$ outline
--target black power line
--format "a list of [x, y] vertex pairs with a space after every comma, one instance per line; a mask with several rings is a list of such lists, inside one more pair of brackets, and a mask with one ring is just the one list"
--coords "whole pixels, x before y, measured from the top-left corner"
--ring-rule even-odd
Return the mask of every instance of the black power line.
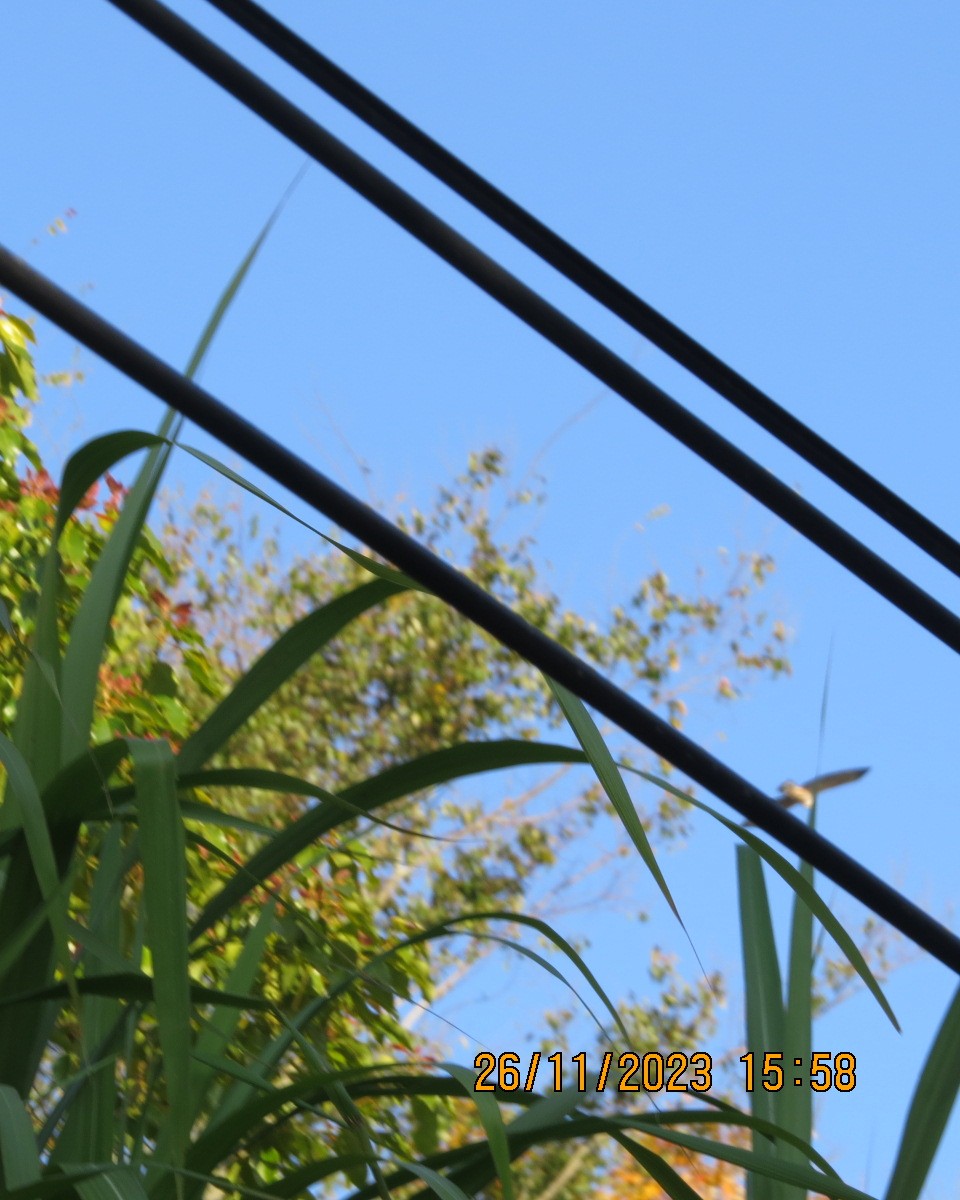
[[740, 486], [955, 651], [960, 652], [960, 618], [699, 419], [439, 218], [245, 67], [156, 0], [109, 0], [225, 89], [583, 367]]
[[931, 916], [655, 714], [408, 535], [85, 306], [0, 245], [0, 282], [96, 353], [222, 442], [313, 508], [321, 512], [591, 706], [798, 855], [954, 971], [960, 974], [960, 939]]
[[960, 544], [957, 540], [642, 299], [562, 237], [252, 0], [209, 0], [207, 1], [548, 263], [701, 380], [955, 574], [960, 576]]

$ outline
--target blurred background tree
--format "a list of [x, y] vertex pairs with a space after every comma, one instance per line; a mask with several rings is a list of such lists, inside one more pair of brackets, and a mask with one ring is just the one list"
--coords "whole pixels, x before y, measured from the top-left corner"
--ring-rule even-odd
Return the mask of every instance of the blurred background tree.
[[[558, 865], [559, 848], [589, 831], [604, 808], [601, 792], [563, 767], [511, 795], [490, 796], [461, 787], [426, 792], [379, 816], [404, 830], [358, 821], [357, 836], [341, 834], [272, 883], [286, 898], [270, 938], [260, 989], [292, 1010], [389, 945], [463, 910], [496, 909], [549, 915], [580, 882]], [[352, 622], [244, 725], [212, 766], [256, 766], [295, 775], [334, 792], [403, 761], [459, 742], [500, 737], [536, 738], [562, 721], [541, 675], [435, 598], [407, 591]], [[276, 637], [313, 609], [368, 578], [357, 563], [334, 551], [287, 557], [233, 498], [222, 504], [206, 495], [191, 506], [169, 507], [161, 529], [142, 532], [101, 671], [94, 739], [130, 734], [181, 741]], [[440, 491], [429, 510], [394, 514], [400, 524], [538, 627], [595, 664], [681, 727], [692, 696], [731, 698], [751, 679], [786, 673], [783, 628], [768, 628], [755, 596], [774, 566], [766, 555], [744, 555], [722, 585], [687, 596], [655, 571], [597, 624], [566, 608], [549, 588], [529, 534], [502, 535], [546, 496], [508, 489], [504, 456], [493, 447], [470, 457], [466, 472]], [[37, 391], [30, 324], [0, 310], [0, 592], [4, 620], [0, 728], [11, 729], [36, 600], [34, 580], [51, 535], [58, 490], [26, 432]], [[497, 943], [475, 937], [409, 947], [355, 987], [324, 1030], [331, 1061], [339, 1068], [392, 1060], [422, 1063], [442, 1055], [444, 1048], [417, 1031], [420, 1015], [450, 993]], [[708, 1034], [723, 982], [685, 984], [657, 959], [650, 967], [653, 999], [620, 1007], [635, 1049], [697, 1048]], [[123, 497], [124, 485], [110, 475], [92, 488], [62, 537], [63, 638]], [[364, 1105], [375, 1132], [400, 1152], [456, 1144], [468, 1135], [474, 1115], [462, 1102], [413, 1100], [404, 1112]], [[610, 1155], [589, 1141], [570, 1154], [555, 1146], [525, 1157], [520, 1174], [524, 1195], [587, 1195], [605, 1175]], [[316, 1119], [302, 1115], [280, 1123], [232, 1166], [234, 1181], [260, 1187], [271, 1181], [278, 1152], [288, 1161], [316, 1156]], [[222, 987], [268, 898], [259, 890], [196, 954], [196, 980]], [[192, 850], [194, 894], [204, 899], [258, 843], [252, 833], [208, 829]], [[275, 829], [304, 812], [304, 796], [238, 790], [223, 803], [250, 820]], [[47, 1058], [44, 1092], [33, 1098], [38, 1115], [78, 1064], [74, 1031], [66, 1020]], [[148, 1035], [138, 1035], [139, 1070], [127, 1074], [129, 1111], [144, 1112], [158, 1061]], [[685, 832], [683, 803], [664, 793], [653, 810], [640, 812], [648, 832], [663, 842]], [[240, 1025], [235, 1057], [247, 1063], [276, 1031], [269, 1015], [252, 1014]], [[570, 1013], [544, 1013], [545, 1051], [563, 1046]], [[91, 877], [99, 845], [89, 831], [80, 845]], [[610, 864], [626, 847], [614, 846], [591, 865], [611, 880]], [[139, 902], [135, 880], [120, 901], [131, 912]], [[347, 1133], [330, 1126], [328, 1145], [334, 1150]], [[609, 883], [590, 904], [610, 903]]]

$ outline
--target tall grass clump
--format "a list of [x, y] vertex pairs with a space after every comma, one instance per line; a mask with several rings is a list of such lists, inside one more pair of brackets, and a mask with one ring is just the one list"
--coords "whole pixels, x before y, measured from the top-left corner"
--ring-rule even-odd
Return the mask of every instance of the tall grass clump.
[[[221, 1192], [292, 1198], [327, 1185], [353, 1198], [434, 1193], [448, 1200], [496, 1189], [509, 1200], [516, 1196], [516, 1164], [539, 1148], [602, 1135], [618, 1144], [666, 1194], [684, 1200], [696, 1195], [675, 1167], [676, 1153], [715, 1156], [745, 1169], [756, 1186], [793, 1188], [851, 1200], [863, 1194], [844, 1184], [812, 1148], [809, 1123], [792, 1111], [743, 1112], [691, 1090], [680, 1109], [599, 1110], [575, 1090], [476, 1091], [473, 1064], [424, 1064], [361, 1053], [349, 1033], [394, 998], [417, 993], [420, 947], [480, 927], [569, 982], [622, 1050], [629, 1038], [616, 1009], [577, 951], [544, 921], [516, 910], [472, 909], [415, 929], [382, 948], [334, 938], [302, 901], [311, 867], [334, 860], [333, 880], [351, 867], [338, 838], [363, 851], [358, 816], [382, 821], [424, 790], [472, 776], [545, 764], [588, 765], [670, 908], [680, 917], [617, 765], [580, 700], [551, 684], [577, 745], [510, 739], [451, 742], [333, 790], [276, 770], [216, 765], [225, 746], [297, 672], [367, 613], [419, 588], [414, 580], [355, 551], [345, 551], [368, 572], [365, 581], [316, 605], [268, 646], [201, 721], [176, 707], [162, 663], [112, 715], [97, 705], [100, 688], [134, 686], [110, 673], [119, 611], [142, 600], [146, 565], [162, 565], [145, 523], [182, 426], [169, 411], [156, 434], [125, 430], [96, 438], [71, 455], [56, 491], [56, 512], [43, 553], [17, 563], [17, 590], [0, 607], [14, 724], [0, 739], [4, 784], [0, 823], [0, 1194], [18, 1200], [205, 1197]], [[755, 837], [720, 817], [798, 891], [797, 963], [807, 961], [803, 932], [816, 915], [885, 1004], [860, 954], [805, 878]], [[4, 314], [0, 385], [6, 397], [33, 394], [30, 326]], [[134, 452], [145, 456], [131, 489], [113, 488], [98, 533], [83, 532], [74, 519], [99, 479]], [[225, 799], [238, 793], [295, 795], [306, 802], [297, 816], [279, 827], [252, 820]], [[267, 226], [227, 287], [188, 367], [194, 373], [269, 230]], [[274, 971], [264, 989], [264, 965], [286, 938], [306, 947], [307, 979]], [[440, 1148], [430, 1122], [439, 1104], [457, 1104], [465, 1115], [458, 1143]], [[755, 938], [764, 918], [756, 870], [745, 903]], [[762, 974], [750, 1010], [768, 1012], [777, 988]], [[518, 927], [554, 946], [551, 961], [515, 940]], [[178, 648], [202, 685], [202, 653], [185, 637]], [[736, 1126], [753, 1132], [752, 1148], [733, 1146], [720, 1134]], [[789, 1036], [800, 1038], [802, 975], [797, 973], [796, 1022]], [[82, 582], [70, 567], [92, 555]], [[6, 471], [15, 443], [3, 442]]]

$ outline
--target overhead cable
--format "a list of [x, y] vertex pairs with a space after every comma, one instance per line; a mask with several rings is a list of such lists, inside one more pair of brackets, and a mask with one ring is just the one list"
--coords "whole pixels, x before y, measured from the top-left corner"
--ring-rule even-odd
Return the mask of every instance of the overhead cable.
[[257, 114], [587, 370], [770, 509], [951, 648], [960, 653], [960, 618], [694, 415], [439, 218], [293, 104], [157, 0], [107, 0], [151, 32]]
[[954, 971], [960, 974], [960, 939], [908, 899], [602, 675], [490, 595], [462, 573], [139, 344], [0, 245], [0, 283], [83, 344], [171, 406], [314, 509], [322, 513], [585, 702], [806, 861]]
[[701, 380], [956, 575], [960, 577], [960, 542], [642, 299], [562, 237], [252, 0], [207, 0], [212, 5], [583, 290]]

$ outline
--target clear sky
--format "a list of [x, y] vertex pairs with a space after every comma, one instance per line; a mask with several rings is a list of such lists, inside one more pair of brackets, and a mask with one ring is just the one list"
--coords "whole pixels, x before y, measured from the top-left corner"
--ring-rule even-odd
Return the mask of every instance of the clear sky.
[[[372, 1], [314, 5], [271, 0], [272, 11], [948, 530], [958, 530], [956, 334], [960, 303], [960, 11], [954, 3], [641, 3]], [[954, 725], [960, 667], [953, 654], [602, 387], [317, 166], [311, 169], [274, 233], [205, 370], [204, 385], [348, 486], [388, 501], [399, 493], [424, 503], [482, 445], [499, 444], [522, 475], [555, 430], [597, 400], [542, 458], [551, 500], [537, 528], [538, 553], [553, 565], [552, 583], [568, 603], [595, 615], [655, 565], [683, 582], [722, 545], [772, 552], [778, 565], [765, 605], [792, 628], [795, 675], [724, 711], [707, 705], [689, 728], [734, 768], [765, 789], [817, 770], [820, 696], [831, 639], [834, 670], [822, 767], [871, 766], [868, 779], [822, 805], [821, 830], [943, 920], [954, 923], [958, 852]], [[102, 0], [34, 0], [2, 5], [6, 130], [0, 240], [171, 362], [182, 366], [219, 291], [302, 160], [301, 153]], [[960, 584], [585, 298], [254, 45], [201, 0], [177, 0], [174, 7], [258, 70], [680, 399], [955, 609]], [[898, 1038], [870, 999], [858, 997], [821, 1022], [816, 1045], [861, 1059], [857, 1091], [825, 1101], [820, 1145], [849, 1181], [881, 1193], [918, 1069], [955, 986], [948, 970], [917, 955], [888, 984], [905, 1033]], [[731, 842], [702, 820], [687, 852], [665, 861], [679, 904], [704, 962], [736, 976], [738, 953]], [[117, 425], [154, 428], [161, 406], [84, 351], [87, 383], [39, 420], [38, 440], [55, 461], [85, 438]], [[594, 932], [591, 964], [614, 993], [641, 988], [649, 935], [633, 927], [641, 978], [632, 978], [621, 929]], [[960, 1171], [960, 1125], [952, 1121], [927, 1196], [954, 1196]], [[70, 342], [40, 321], [43, 368], [62, 367], [74, 352]], [[742, 1013], [735, 995], [716, 1044], [721, 1052], [742, 1040]], [[656, 939], [694, 967], [679, 935], [657, 911]], [[858, 921], [858, 907], [827, 884], [824, 891], [843, 920]], [[69, 234], [50, 239], [43, 229], [70, 208]], [[468, 1014], [485, 1039], [497, 1025], [479, 1009]], [[665, 503], [671, 516], [650, 525], [645, 515]], [[345, 442], [369, 465], [363, 476]]]

